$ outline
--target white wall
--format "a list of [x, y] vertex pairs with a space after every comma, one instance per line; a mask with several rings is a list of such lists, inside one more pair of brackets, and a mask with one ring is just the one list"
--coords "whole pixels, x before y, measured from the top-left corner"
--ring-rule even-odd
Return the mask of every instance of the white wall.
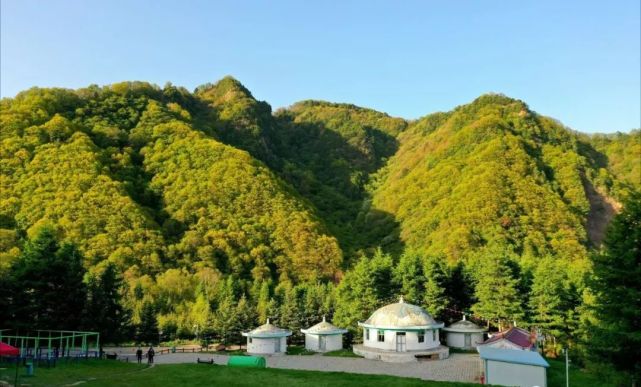
[[319, 335], [305, 334], [305, 348], [308, 350], [318, 352], [327, 352], [332, 351], [339, 350], [343, 348], [342, 334], [330, 335], [324, 335], [326, 343], [325, 351], [321, 351], [319, 348]]
[[[467, 333], [451, 332], [447, 332], [447, 346], [457, 348], [473, 349], [479, 344], [483, 343], [483, 333]], [[471, 336], [471, 347], [465, 347], [465, 335], [468, 334]]]
[[285, 353], [287, 349], [286, 337], [266, 338], [251, 338], [247, 337], [247, 353], [264, 354], [273, 354], [275, 350], [276, 341], [281, 340], [280, 352]]
[[[363, 342], [364, 346], [383, 350], [396, 351], [396, 335], [397, 331], [385, 330], [385, 342], [378, 342], [378, 330], [371, 328], [364, 328], [363, 335]], [[440, 346], [439, 331], [437, 328], [434, 341], [433, 338], [432, 330], [425, 330], [425, 340], [422, 344], [418, 342], [418, 335], [416, 331], [406, 331], [406, 349], [409, 351], [430, 349]], [[370, 329], [370, 336], [368, 341], [365, 330]]]
[[491, 384], [507, 386], [532, 387], [536, 386], [543, 387], [547, 387], [546, 372], [546, 367], [508, 363], [489, 360], [484, 360], [486, 376], [486, 383]]

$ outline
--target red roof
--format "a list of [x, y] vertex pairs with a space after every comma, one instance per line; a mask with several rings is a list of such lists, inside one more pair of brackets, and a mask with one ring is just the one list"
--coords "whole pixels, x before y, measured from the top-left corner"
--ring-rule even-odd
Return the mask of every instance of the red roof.
[[484, 344], [489, 344], [503, 339], [508, 341], [524, 349], [531, 349], [533, 346], [535, 341], [532, 338], [531, 333], [521, 328], [513, 327], [509, 329], [509, 330], [497, 333], [483, 343]]
[[19, 349], [2, 342], [0, 342], [0, 356], [18, 356], [20, 352]]

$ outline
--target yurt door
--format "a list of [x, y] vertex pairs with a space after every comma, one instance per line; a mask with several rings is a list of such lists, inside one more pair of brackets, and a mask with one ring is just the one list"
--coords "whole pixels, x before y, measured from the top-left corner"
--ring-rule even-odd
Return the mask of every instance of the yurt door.
[[404, 332], [397, 332], [396, 335], [396, 351], [399, 352], [405, 352], [406, 350], [406, 333]]
[[274, 340], [275, 349], [274, 350], [275, 353], [280, 353], [281, 351], [281, 340], [280, 338], [276, 338], [276, 340]]
[[471, 334], [465, 334], [464, 343], [465, 341], [465, 347], [468, 348], [472, 346], [471, 343]]
[[324, 336], [319, 336], [319, 350], [324, 351], [326, 348], [326, 337]]

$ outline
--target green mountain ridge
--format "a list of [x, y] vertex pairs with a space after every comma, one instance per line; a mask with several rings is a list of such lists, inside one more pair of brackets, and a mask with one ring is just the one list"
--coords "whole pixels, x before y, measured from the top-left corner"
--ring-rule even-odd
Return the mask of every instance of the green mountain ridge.
[[[590, 271], [587, 256], [599, 245], [604, 229], [628, 192], [641, 190], [638, 162], [641, 152], [638, 132], [594, 137], [571, 131], [554, 120], [532, 112], [524, 102], [492, 93], [445, 113], [436, 113], [411, 121], [353, 105], [307, 100], [273, 112], [269, 104], [256, 100], [240, 82], [228, 76], [217, 83], [200, 86], [193, 93], [167, 83], [163, 88], [143, 82], [124, 82], [103, 87], [93, 86], [76, 90], [34, 88], [0, 101], [1, 115], [0, 271], [8, 271], [22, 256], [25, 244], [45, 229], [53, 230], [57, 239], [77, 245], [89, 273], [100, 273], [111, 263], [124, 278], [123, 304], [132, 314], [132, 325], [141, 324], [147, 314], [155, 315], [162, 330], [188, 336], [195, 324], [219, 327], [223, 306], [242, 298], [255, 311], [250, 320], [271, 315], [295, 323], [293, 302], [304, 303], [317, 314], [332, 314], [346, 296], [342, 279], [368, 270], [363, 260], [371, 258], [376, 268], [430, 267], [435, 259], [443, 263], [444, 276], [452, 276], [458, 265], [463, 265], [472, 285], [478, 281], [477, 270], [502, 253], [521, 273], [523, 290], [541, 262], [553, 259], [553, 265], [570, 273], [564, 280], [580, 293], [584, 274]], [[403, 280], [389, 285], [389, 292], [413, 292]]]

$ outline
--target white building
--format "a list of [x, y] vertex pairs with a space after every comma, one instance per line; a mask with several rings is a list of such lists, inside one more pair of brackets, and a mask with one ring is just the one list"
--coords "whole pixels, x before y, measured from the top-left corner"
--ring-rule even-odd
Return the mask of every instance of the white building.
[[537, 352], [524, 350], [499, 348], [488, 346], [479, 346], [477, 349], [479, 353], [481, 361], [481, 369], [485, 384], [526, 387], [547, 387], [547, 369], [549, 365], [545, 359]]
[[363, 345], [354, 345], [354, 353], [369, 359], [376, 359], [391, 362], [410, 362], [425, 359], [443, 359], [449, 357], [449, 349], [440, 343], [439, 330], [444, 324], [435, 321], [429, 313], [419, 306], [405, 303], [401, 297], [399, 302], [385, 306], [377, 310], [364, 322], [357, 323], [363, 328]]
[[307, 329], [302, 329], [301, 332], [305, 334], [305, 348], [310, 351], [321, 352], [327, 352], [343, 349], [343, 334], [348, 331], [345, 329], [339, 328], [326, 321], [325, 316], [323, 316], [323, 321]]
[[286, 353], [287, 347], [287, 343], [286, 338], [292, 334], [292, 332], [288, 330], [276, 327], [270, 323], [269, 318], [265, 324], [251, 331], [242, 333], [243, 336], [247, 337], [247, 351], [249, 354], [264, 355], [281, 355]]
[[466, 316], [464, 314], [462, 320], [452, 324], [448, 327], [442, 328], [446, 333], [446, 343], [448, 347], [468, 350], [472, 350], [484, 342], [484, 333], [487, 331], [470, 321], [466, 320]]

